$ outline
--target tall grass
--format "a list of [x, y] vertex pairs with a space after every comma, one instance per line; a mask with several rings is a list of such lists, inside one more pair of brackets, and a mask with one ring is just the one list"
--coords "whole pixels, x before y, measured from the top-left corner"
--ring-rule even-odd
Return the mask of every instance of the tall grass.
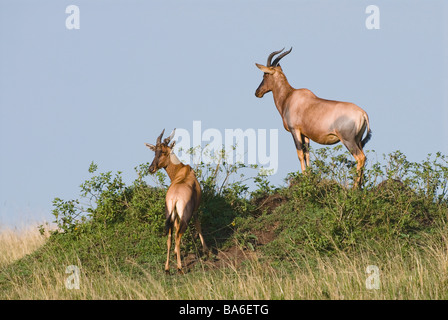
[[37, 225], [30, 225], [30, 226], [18, 228], [0, 227], [0, 268], [5, 266], [31, 253], [44, 244], [49, 235], [48, 232], [43, 234], [39, 231]]
[[[382, 257], [372, 255], [368, 250], [352, 255], [340, 252], [328, 258], [317, 253], [305, 255], [293, 262], [296, 268], [292, 271], [274, 267], [267, 260], [256, 258], [246, 261], [243, 267], [230, 266], [222, 268], [209, 268], [206, 262], [202, 262], [200, 267], [184, 275], [165, 276], [162, 271], [154, 273], [140, 266], [134, 261], [128, 261], [142, 272], [138, 277], [133, 277], [118, 271], [111, 266], [106, 266], [102, 272], [92, 272], [80, 264], [80, 289], [70, 289], [65, 286], [69, 275], [65, 271], [66, 266], [73, 263], [73, 256], [64, 261], [54, 260], [34, 267], [30, 276], [25, 278], [18, 274], [9, 278], [10, 284], [9, 290], [0, 292], [1, 299], [447, 299], [448, 269], [448, 251], [446, 237], [443, 243], [434, 243], [430, 238], [422, 250], [410, 250], [406, 255], [402, 255], [402, 249], [398, 244], [394, 247], [385, 249]], [[379, 269], [379, 289], [370, 289], [365, 285], [369, 275], [365, 272], [368, 265], [377, 265]]]

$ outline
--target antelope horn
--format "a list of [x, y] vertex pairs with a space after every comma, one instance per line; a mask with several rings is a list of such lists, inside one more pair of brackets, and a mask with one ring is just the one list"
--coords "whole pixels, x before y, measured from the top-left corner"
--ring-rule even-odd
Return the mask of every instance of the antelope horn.
[[161, 139], [164, 133], [165, 129], [164, 128], [162, 132], [157, 139], [157, 142], [155, 143], [160, 144], [161, 143]]
[[273, 67], [274, 65], [274, 67], [278, 65], [278, 64], [281, 59], [292, 51], [292, 46], [290, 50], [283, 53], [276, 58], [272, 64]]
[[268, 57], [267, 61], [267, 65], [265, 66], [270, 67], [271, 65], [271, 61], [274, 56], [279, 53], [283, 51], [284, 49], [285, 48], [281, 49], [282, 50], [272, 52]]
[[164, 139], [164, 144], [168, 145], [172, 138], [174, 137], [176, 128], [174, 128], [174, 129], [170, 135], [170, 136]]

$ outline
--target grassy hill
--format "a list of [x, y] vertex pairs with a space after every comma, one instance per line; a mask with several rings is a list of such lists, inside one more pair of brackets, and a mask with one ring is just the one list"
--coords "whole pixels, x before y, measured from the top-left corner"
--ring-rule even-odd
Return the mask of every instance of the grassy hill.
[[[54, 213], [57, 227], [43, 246], [27, 256], [0, 267], [0, 299], [448, 299], [448, 261], [447, 217], [448, 211], [448, 164], [445, 156], [437, 154], [420, 163], [409, 162], [399, 151], [384, 157], [384, 162], [370, 163], [365, 173], [363, 190], [353, 190], [349, 187], [354, 173], [354, 164], [350, 156], [337, 147], [314, 150], [312, 167], [306, 174], [292, 173], [286, 178], [286, 187], [274, 187], [269, 182], [269, 177], [260, 170], [253, 179], [257, 190], [248, 191], [246, 173], [258, 169], [221, 162], [216, 165], [201, 164], [195, 169], [204, 191], [200, 214], [205, 238], [212, 251], [207, 257], [203, 254], [194, 226], [190, 225], [182, 241], [182, 253], [186, 274], [176, 275], [174, 261], [171, 275], [166, 276], [163, 270], [166, 254], [166, 239], [163, 235], [164, 217], [164, 200], [167, 180], [161, 171], [155, 178], [155, 187], [146, 183], [148, 164], [137, 166], [138, 179], [126, 186], [119, 172], [97, 173], [98, 169], [93, 162], [89, 169], [92, 177], [81, 185], [80, 199], [70, 200], [54, 199]], [[78, 279], [79, 289], [68, 289]]]

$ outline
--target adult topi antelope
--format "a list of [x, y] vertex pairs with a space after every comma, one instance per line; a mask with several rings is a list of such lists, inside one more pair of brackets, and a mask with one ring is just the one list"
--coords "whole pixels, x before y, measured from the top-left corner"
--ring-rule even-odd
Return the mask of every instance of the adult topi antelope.
[[175, 141], [169, 144], [174, 136], [175, 128], [170, 136], [162, 141], [163, 131], [157, 139], [156, 145], [145, 143], [146, 146], [155, 152], [155, 156], [149, 168], [149, 172], [153, 174], [159, 169], [164, 168], [169, 176], [171, 183], [166, 194], [166, 215], [165, 230], [168, 235], [167, 246], [167, 258], [164, 271], [169, 272], [169, 262], [171, 245], [172, 241], [171, 237], [174, 224], [175, 234], [175, 253], [177, 256], [177, 270], [182, 273], [182, 267], [180, 253], [180, 244], [181, 238], [187, 228], [189, 222], [192, 216], [204, 250], [204, 252], [209, 252], [203, 237], [200, 223], [197, 216], [197, 210], [199, 206], [201, 198], [201, 188], [193, 170], [189, 165], [184, 165], [173, 152]]
[[[268, 57], [266, 66], [255, 63], [259, 69], [264, 72], [263, 80], [255, 92], [256, 97], [261, 98], [268, 92], [272, 91], [275, 104], [282, 118], [284, 128], [292, 134], [303, 173], [309, 165], [309, 145], [310, 139], [320, 144], [329, 145], [334, 144], [340, 141], [346, 146], [357, 162], [357, 177], [354, 183], [354, 187], [360, 187], [362, 180], [363, 170], [366, 158], [362, 148], [371, 139], [371, 133], [368, 115], [363, 109], [352, 103], [321, 99], [307, 89], [294, 89], [288, 82], [278, 61], [291, 52], [292, 48], [282, 53], [283, 49], [272, 53]], [[276, 54], [280, 54], [272, 63], [271, 60]], [[362, 138], [367, 127], [367, 135]]]

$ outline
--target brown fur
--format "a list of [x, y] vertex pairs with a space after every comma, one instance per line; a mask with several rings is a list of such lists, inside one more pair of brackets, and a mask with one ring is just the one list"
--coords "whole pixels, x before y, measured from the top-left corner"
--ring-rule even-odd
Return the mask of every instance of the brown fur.
[[166, 199], [166, 223], [165, 228], [168, 235], [167, 244], [167, 258], [164, 271], [169, 272], [169, 263], [172, 231], [174, 224], [175, 234], [175, 251], [177, 258], [177, 270], [182, 273], [182, 267], [180, 255], [180, 244], [181, 238], [187, 228], [188, 224], [193, 216], [194, 222], [203, 246], [204, 252], [209, 252], [202, 234], [201, 226], [196, 214], [198, 208], [201, 200], [201, 188], [193, 170], [189, 165], [185, 165], [179, 161], [178, 163], [173, 163], [172, 149], [175, 143], [168, 145], [174, 135], [174, 131], [162, 144], [161, 140], [164, 130], [158, 138], [156, 145], [146, 144], [146, 146], [155, 152], [155, 157], [149, 169], [150, 173], [154, 173], [161, 168], [165, 169], [172, 183], [167, 190]]
[[[291, 51], [291, 49], [277, 58], [271, 66], [270, 61], [275, 54], [269, 56], [267, 66], [256, 64], [258, 68], [264, 72], [263, 80], [254, 94], [260, 98], [266, 93], [272, 91], [275, 104], [282, 118], [284, 128], [292, 134], [303, 173], [309, 165], [309, 143], [310, 139], [320, 144], [329, 145], [342, 142], [357, 161], [357, 178], [353, 187], [361, 186], [363, 171], [366, 158], [363, 151], [363, 147], [371, 137], [368, 115], [363, 109], [352, 103], [328, 100], [323, 99], [318, 97], [308, 89], [294, 89], [288, 82], [282, 69], [278, 63], [280, 59]], [[367, 136], [362, 139], [364, 133], [367, 129]]]

